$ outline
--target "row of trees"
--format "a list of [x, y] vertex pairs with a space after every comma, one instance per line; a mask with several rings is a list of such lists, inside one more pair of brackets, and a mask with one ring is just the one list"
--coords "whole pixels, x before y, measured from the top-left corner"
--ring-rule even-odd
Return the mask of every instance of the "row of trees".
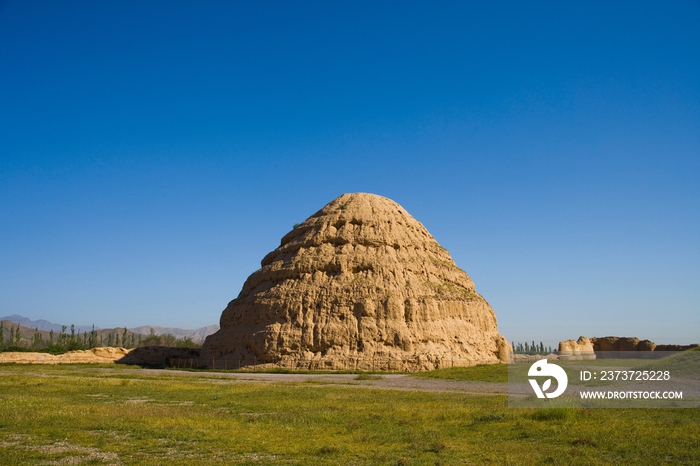
[[154, 329], [151, 327], [149, 335], [142, 339], [140, 334], [139, 337], [139, 346], [165, 346], [176, 347], [197, 348], [201, 347], [201, 344], [196, 344], [188, 337], [180, 339], [171, 334], [166, 334], [156, 335]]
[[544, 346], [543, 342], [536, 344], [534, 340], [530, 343], [526, 342], [523, 343], [519, 342], [512, 342], [513, 352], [517, 354], [528, 354], [532, 355], [539, 354], [548, 354], [553, 352], [555, 350], [550, 346]]
[[45, 338], [43, 333], [36, 328], [31, 338], [22, 338], [19, 324], [15, 327], [11, 325], [7, 329], [0, 321], [0, 351], [19, 351], [38, 350], [54, 354], [60, 354], [69, 351], [90, 349], [103, 346], [118, 346], [128, 348], [151, 345], [186, 347], [199, 347], [190, 338], [180, 339], [170, 334], [156, 335], [152, 328], [148, 336], [134, 334], [126, 329], [116, 329], [105, 335], [97, 332], [94, 328], [89, 332], [75, 332], [75, 326], [71, 325], [69, 334], [66, 326], [62, 326], [61, 331], [56, 335], [52, 329], [48, 334], [48, 338]]
[[19, 330], [19, 324], [16, 330], [12, 327], [10, 327], [9, 337], [8, 337], [6, 342], [3, 334], [5, 333], [4, 322], [0, 322], [0, 350], [2, 350], [6, 347], [19, 347], [20, 341], [21, 336]]

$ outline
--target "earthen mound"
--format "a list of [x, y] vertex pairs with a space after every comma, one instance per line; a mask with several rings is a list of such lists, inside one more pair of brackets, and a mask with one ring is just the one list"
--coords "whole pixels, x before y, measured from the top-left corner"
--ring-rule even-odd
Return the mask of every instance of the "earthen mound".
[[357, 193], [341, 195], [281, 238], [281, 245], [262, 260], [261, 267], [247, 279], [238, 297], [229, 303], [220, 320], [220, 330], [207, 338], [202, 349], [200, 365], [232, 368], [241, 365], [266, 364], [302, 368], [422, 370], [448, 366], [507, 361], [509, 344], [498, 332], [495, 314], [485, 299], [476, 292], [473, 282], [465, 272], [456, 266], [448, 252], [438, 244], [425, 228], [394, 201], [377, 195]]
[[578, 341], [570, 340], [559, 342], [558, 348], [560, 355], [560, 359], [575, 359], [579, 360], [584, 359], [594, 359], [596, 358], [593, 344], [590, 339], [580, 335]]
[[6, 352], [0, 353], [0, 363], [35, 364], [60, 364], [93, 363], [108, 364], [113, 363], [127, 356], [131, 350], [119, 347], [99, 347], [88, 350], [81, 350], [71, 351], [63, 354], [53, 355], [48, 353], [30, 352]]
[[562, 355], [576, 354], [576, 352], [584, 353], [590, 353], [590, 351], [600, 352], [619, 351], [683, 351], [695, 348], [700, 346], [700, 344], [682, 345], [658, 345], [652, 341], [648, 340], [640, 340], [636, 337], [625, 337], [611, 336], [587, 338], [582, 336], [577, 342], [570, 340], [564, 341], [559, 343], [559, 350]]

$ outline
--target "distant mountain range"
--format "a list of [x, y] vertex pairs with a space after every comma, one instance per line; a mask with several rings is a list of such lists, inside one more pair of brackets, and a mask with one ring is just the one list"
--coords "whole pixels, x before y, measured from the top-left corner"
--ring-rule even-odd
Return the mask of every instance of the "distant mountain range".
[[[9, 321], [20, 324], [26, 327], [35, 328], [39, 330], [48, 331], [60, 332], [63, 326], [59, 324], [55, 324], [45, 320], [34, 320], [15, 314], [11, 316], [0, 317], [0, 321]], [[92, 330], [92, 326], [75, 326], [76, 333], [89, 332]], [[66, 325], [67, 332], [70, 332], [70, 325]], [[100, 327], [95, 327], [96, 331]]]
[[[219, 325], [212, 325], [193, 330], [146, 325], [127, 329], [136, 334], [149, 335], [152, 328], [156, 335], [171, 334], [180, 339], [189, 337], [194, 343], [201, 343], [209, 335], [214, 333], [219, 330]], [[0, 317], [0, 321], [8, 321], [20, 324], [25, 327], [48, 332], [52, 330], [56, 333], [60, 332], [62, 328], [62, 324], [55, 324], [45, 320], [34, 320], [15, 314], [11, 316]], [[92, 326], [75, 326], [76, 333], [89, 332], [92, 330]], [[70, 332], [70, 325], [66, 325], [66, 331]], [[100, 329], [96, 326], [94, 330], [111, 330], [109, 329]]]

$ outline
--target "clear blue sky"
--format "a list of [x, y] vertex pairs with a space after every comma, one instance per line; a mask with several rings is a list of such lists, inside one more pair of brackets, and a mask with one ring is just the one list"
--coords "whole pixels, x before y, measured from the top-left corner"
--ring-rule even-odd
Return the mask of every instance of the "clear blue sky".
[[557, 341], [580, 336], [631, 335], [664, 343], [700, 342], [700, 4], [696, 2], [353, 2], [0, 1], [0, 316], [15, 313], [60, 323], [94, 324], [100, 327], [154, 325], [192, 328], [216, 323], [228, 301], [236, 297], [247, 277], [287, 231], [343, 192], [372, 192], [397, 200], [445, 246], [495, 310], [501, 331], [511, 340]]

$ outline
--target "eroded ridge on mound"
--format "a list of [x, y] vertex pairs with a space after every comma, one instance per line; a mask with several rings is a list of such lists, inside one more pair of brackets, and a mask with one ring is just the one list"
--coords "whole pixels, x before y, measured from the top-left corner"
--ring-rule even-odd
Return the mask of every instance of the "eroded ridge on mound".
[[228, 368], [236, 364], [267, 363], [303, 368], [315, 361], [315, 367], [336, 368], [357, 368], [428, 369], [453, 364], [493, 363], [507, 359], [508, 343], [498, 332], [495, 314], [486, 301], [475, 290], [474, 284], [465, 272], [456, 266], [448, 252], [440, 246], [424, 227], [394, 201], [374, 194], [357, 193], [341, 195], [284, 236], [280, 246], [261, 260], [262, 267], [247, 279], [238, 297], [229, 303], [220, 320], [221, 329], [206, 339], [200, 363], [210, 366], [218, 361], [229, 361]]

